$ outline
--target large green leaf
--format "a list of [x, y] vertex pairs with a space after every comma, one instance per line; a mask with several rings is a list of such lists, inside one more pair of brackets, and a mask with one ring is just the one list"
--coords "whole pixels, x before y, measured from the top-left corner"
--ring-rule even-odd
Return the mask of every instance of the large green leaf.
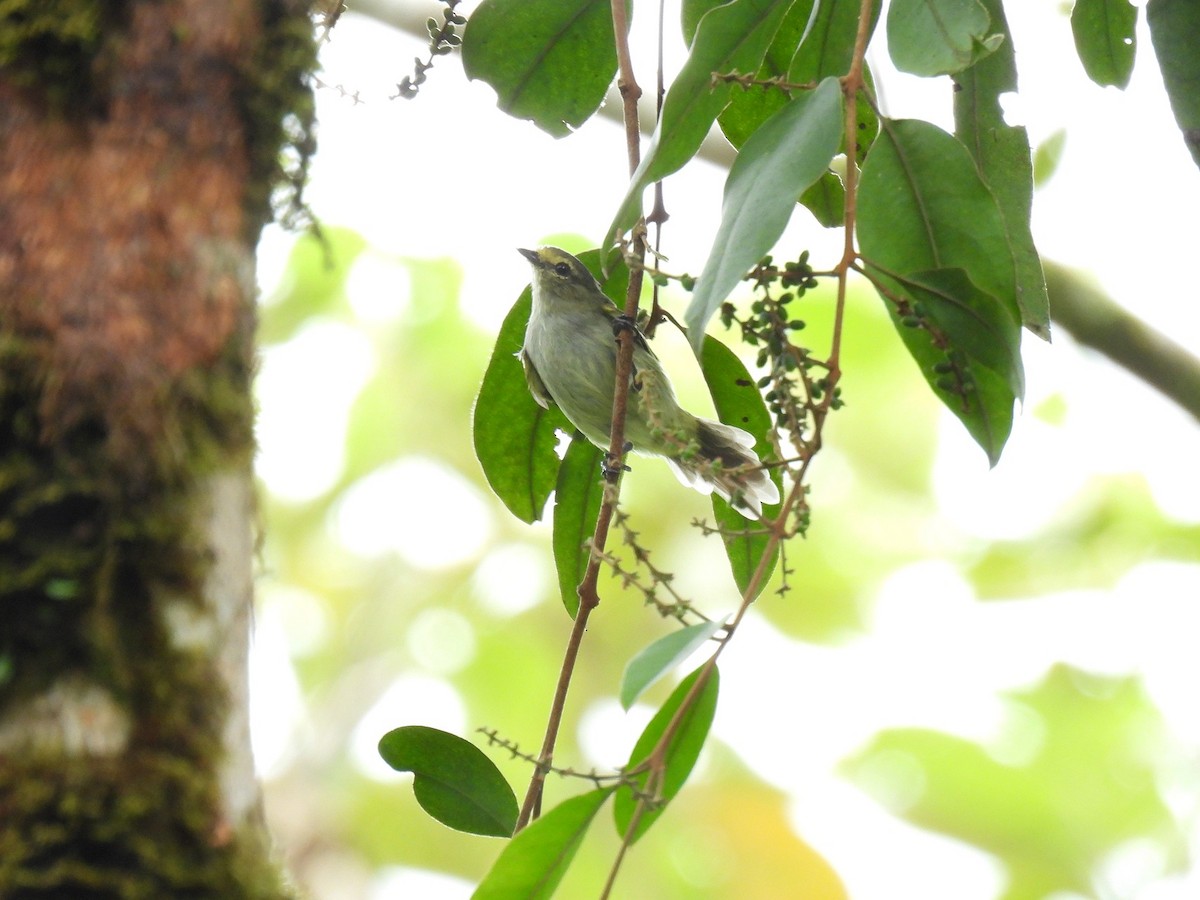
[[[827, 77], [845, 75], [851, 63], [858, 26], [860, 6], [853, 3], [819, 2], [797, 0], [785, 16], [758, 72], [759, 79], [779, 77], [796, 84], [815, 84]], [[734, 146], [740, 149], [752, 133], [788, 103], [789, 97], [781, 90], [758, 88], [745, 91], [734, 91], [718, 120], [724, 134]], [[840, 226], [844, 219], [844, 189], [839, 177], [827, 171], [799, 199], [825, 227]], [[857, 158], [860, 163], [879, 129], [877, 115], [869, 103], [861, 102], [857, 104], [858, 125]], [[880, 8], [879, 3], [874, 3], [868, 35], [874, 29]], [[689, 6], [711, 7], [721, 0], [693, 1]], [[863, 67], [868, 86], [873, 84], [869, 68]], [[685, 14], [685, 39], [690, 37]]]
[[931, 76], [961, 71], [997, 49], [1004, 40], [1003, 34], [991, 33], [991, 21], [987, 11], [979, 0], [891, 0], [887, 22], [888, 48], [894, 64], [902, 71], [921, 76]]
[[962, 268], [973, 283], [999, 300], [1019, 322], [1013, 259], [1003, 219], [995, 199], [980, 177], [971, 156], [957, 139], [931, 124], [920, 120], [884, 120], [884, 126], [867, 160], [860, 185], [858, 231], [864, 257], [899, 274], [939, 268]]
[[578, 586], [582, 581], [591, 557], [586, 541], [593, 535], [604, 491], [600, 465], [605, 453], [581, 437], [577, 437], [569, 445], [558, 472], [553, 517], [552, 543], [562, 601], [569, 615], [574, 619], [579, 607]]
[[611, 5], [607, 0], [484, 0], [470, 17], [462, 41], [463, 66], [468, 78], [484, 80], [496, 90], [499, 108], [516, 117], [531, 119], [542, 129], [557, 137], [566, 136], [598, 110], [617, 68]]
[[[848, 72], [852, 59], [859, 23], [861, 3], [820, 0], [813, 23], [803, 42], [797, 49], [788, 70], [788, 80], [796, 83], [817, 82], [828, 76], [841, 76]], [[875, 0], [872, 7], [868, 33], [868, 41], [876, 25], [881, 5], [879, 0]]]
[[[793, 57], [787, 73], [788, 80], [794, 83], [816, 83], [830, 76], [844, 76], [850, 69], [858, 29], [861, 4], [818, 1], [811, 27]], [[828, 171], [800, 197], [800, 202], [826, 227], [840, 226], [844, 220], [845, 190], [839, 177]], [[856, 160], [860, 166], [878, 131], [878, 117], [872, 105], [860, 98], [856, 106]], [[881, 7], [879, 0], [875, 0], [871, 8], [867, 34], [868, 42], [876, 26]], [[874, 83], [870, 68], [864, 61], [863, 74], [867, 88], [873, 92]], [[839, 151], [845, 152], [844, 140]]]
[[[686, 781], [706, 740], [715, 712], [719, 686], [719, 671], [714, 667], [695, 700], [683, 714], [683, 720], [674, 733], [665, 754], [665, 768], [662, 781], [656, 794], [660, 804], [643, 812], [630, 838], [634, 842], [653, 824]], [[631, 770], [646, 760], [664, 734], [703, 670], [703, 666], [690, 674], [678, 685], [641, 734], [632, 752], [626, 769]], [[623, 836], [628, 832], [639, 802], [633, 791], [628, 786], [619, 788], [614, 803], [614, 819], [618, 833]], [[635, 776], [635, 784], [640, 788], [646, 786], [647, 772]]]
[[971, 360], [1002, 376], [1014, 397], [1022, 396], [1024, 388], [1023, 366], [1020, 354], [1020, 327], [1008, 312], [994, 297], [979, 290], [961, 269], [942, 269], [915, 273], [904, 280], [904, 287], [922, 308], [921, 315], [933, 323], [938, 332], [950, 340], [952, 348], [964, 354]]
[[701, 19], [686, 62], [668, 90], [654, 136], [606, 233], [606, 243], [632, 227], [642, 213], [642, 193], [647, 186], [679, 169], [695, 155], [713, 123], [728, 101], [731, 84], [713, 84], [713, 73], [756, 72], [792, 0], [734, 0], [727, 4], [711, 10]]
[[425, 726], [406, 726], [389, 731], [379, 742], [379, 753], [393, 769], [414, 773], [413, 791], [420, 805], [436, 820], [456, 830], [482, 835], [506, 837], [511, 835], [517, 822], [518, 808], [514, 792], [492, 761], [473, 744], [455, 735]]
[[[853, 3], [817, 2], [813, 0], [796, 0], [783, 19], [757, 73], [759, 79], [782, 78], [794, 84], [815, 84], [829, 76], [842, 76], [849, 70], [858, 27], [859, 6]], [[789, 96], [778, 89], [756, 88], [743, 91], [735, 89], [718, 121], [723, 132], [733, 146], [740, 149], [751, 134], [789, 102]], [[800, 197], [800, 203], [810, 209], [821, 224], [830, 227], [841, 225], [844, 217], [844, 190], [837, 176], [828, 171]], [[870, 104], [862, 101], [857, 107], [859, 121], [858, 160], [859, 164], [878, 130], [878, 118]], [[701, 15], [725, 0], [689, 0], [683, 7], [684, 38], [690, 41]], [[873, 5], [868, 35], [873, 31], [881, 5], [877, 2]], [[864, 69], [868, 85], [872, 83], [869, 69]]]
[[472, 896], [472, 900], [548, 900], [554, 893], [575, 855], [593, 818], [612, 792], [613, 788], [602, 788], [574, 797], [560, 804], [517, 834], [508, 844]]
[[[1017, 298], [1024, 326], [1043, 339], [1049, 339], [1050, 331], [1048, 299], [1040, 259], [1033, 242], [1030, 226], [1033, 178], [1029, 140], [1025, 127], [1007, 125], [1004, 119], [999, 97], [1018, 89], [1013, 41], [1007, 40], [995, 52], [966, 69], [954, 78], [958, 87], [954, 95], [955, 134], [968, 149], [996, 199], [1003, 217], [1015, 266]], [[993, 28], [1009, 32], [1000, 0], [983, 0], [991, 17]]]
[[[718, 123], [726, 137], [735, 148], [740, 148], [755, 130], [788, 102], [789, 98], [785, 92], [774, 88], [754, 87], [744, 90], [736, 90], [731, 93], [728, 104], [718, 118]], [[814, 14], [814, 0], [796, 0], [784, 17], [756, 73], [758, 79], [787, 78], [792, 61], [813, 20]], [[723, 0], [704, 0], [703, 3], [684, 3], [684, 38], [690, 43], [693, 34], [689, 30], [689, 7], [713, 8]]]
[[1171, 107], [1186, 144], [1196, 163], [1200, 167], [1200, 53], [1196, 52], [1200, 44], [1200, 4], [1192, 0], [1149, 0], [1146, 10], [1152, 43], [1160, 66]]
[[973, 286], [960, 268], [919, 272], [910, 277], [891, 278], [875, 273], [876, 281], [907, 307], [903, 312], [890, 303], [889, 309], [907, 347], [933, 391], [959, 419], [995, 464], [1011, 429], [1013, 405], [1023, 380], [1019, 351], [1019, 326], [994, 298]]
[[[886, 121], [864, 165], [859, 197], [859, 241], [864, 259], [883, 273], [906, 278], [929, 270], [962, 269], [968, 282], [984, 296], [990, 296], [1016, 323], [1021, 319], [1016, 297], [1015, 267], [1003, 216], [965, 148], [953, 137], [926, 122], [916, 120]], [[959, 390], [937, 392], [996, 464], [1011, 429], [1013, 391], [1009, 379], [980, 366], [974, 382], [974, 401]], [[927, 329], [905, 326], [912, 315], [897, 316], [897, 307], [887, 304], [910, 351], [926, 378], [936, 385], [940, 375], [931, 368], [945, 362], [946, 352], [963, 348], [935, 346]]]
[[698, 279], [685, 316], [692, 346], [699, 355], [708, 321], [743, 277], [773, 246], [783, 232], [801, 194], [826, 171], [842, 138], [842, 94], [838, 78], [828, 77], [814, 91], [797, 96], [752, 135], [734, 161], [725, 186], [722, 217], [707, 263]]
[[623, 673], [619, 695], [622, 707], [628, 710], [641, 694], [677, 665], [710, 640], [724, 625], [724, 620], [716, 621], [707, 621], [677, 629], [651, 643], [630, 660]]
[[1078, 55], [1089, 77], [1100, 86], [1112, 85], [1124, 89], [1128, 84], [1134, 62], [1136, 47], [1135, 27], [1138, 10], [1127, 0], [1076, 0], [1071, 15], [1071, 26]]
[[555, 452], [558, 430], [571, 430], [571, 426], [555, 406], [546, 411], [535, 402], [527, 387], [521, 364], [516, 356], [522, 345], [531, 306], [531, 292], [527, 287], [503, 321], [474, 409], [473, 436], [476, 455], [491, 488], [515, 516], [528, 523], [539, 519], [556, 482], [559, 460]]
[[[761, 459], [766, 459], [774, 452], [769, 437], [772, 421], [761, 394], [742, 361], [720, 341], [710, 336], [706, 336], [700, 359], [702, 372], [719, 418], [724, 422], [746, 430], [756, 438], [755, 450]], [[715, 493], [711, 499], [715, 518], [720, 530], [735, 583], [741, 593], [745, 593], [770, 543], [769, 536], [759, 523], [749, 521]], [[777, 543], [758, 586], [759, 593], [764, 589], [778, 559], [779, 549]], [[780, 504], [764, 507], [764, 516], [771, 518], [778, 515]], [[782, 484], [777, 469], [773, 469], [770, 476], [782, 493]]]
[[680, 18], [681, 32], [685, 45], [690, 47], [694, 38], [701, 19], [713, 9], [726, 4], [729, 0], [682, 0], [680, 7]]

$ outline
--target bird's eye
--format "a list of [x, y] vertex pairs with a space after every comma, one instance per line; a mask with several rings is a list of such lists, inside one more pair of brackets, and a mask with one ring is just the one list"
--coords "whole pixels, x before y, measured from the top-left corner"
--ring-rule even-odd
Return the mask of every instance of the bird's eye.
[[554, 266], [554, 271], [559, 275], [563, 277], [569, 276], [571, 271], [569, 265], [565, 262], [560, 262]]

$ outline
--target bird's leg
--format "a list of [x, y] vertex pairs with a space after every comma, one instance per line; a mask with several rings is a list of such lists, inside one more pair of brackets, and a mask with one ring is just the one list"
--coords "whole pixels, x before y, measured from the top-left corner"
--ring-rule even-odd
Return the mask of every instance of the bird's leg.
[[[615, 337], [623, 331], [630, 331], [634, 336], [634, 340], [640, 345], [645, 347], [645, 340], [633, 319], [628, 316], [621, 314], [613, 317], [611, 325]], [[631, 362], [630, 387], [635, 392], [640, 392], [643, 387], [636, 364]]]
[[[623, 471], [631, 471], [631, 467], [626, 464], [621, 464], [619, 457], [615, 458], [606, 453], [601, 462], [602, 475], [608, 480], [613, 480]], [[624, 446], [624, 452], [627, 453], [631, 451], [633, 446], [631, 441], [627, 441]]]

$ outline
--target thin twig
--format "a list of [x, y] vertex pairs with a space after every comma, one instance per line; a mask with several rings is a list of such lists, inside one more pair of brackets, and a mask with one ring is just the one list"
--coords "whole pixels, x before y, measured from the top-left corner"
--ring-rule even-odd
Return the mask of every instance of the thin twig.
[[[839, 281], [838, 302], [829, 360], [828, 389], [814, 410], [814, 433], [811, 452], [805, 455], [777, 518], [772, 523], [768, 542], [748, 583], [738, 610], [726, 629], [730, 638], [758, 595], [769, 570], [771, 558], [787, 534], [786, 525], [793, 508], [804, 500], [807, 471], [820, 444], [825, 417], [832, 405], [839, 370], [837, 362], [840, 349], [842, 312], [844, 308], [845, 286], [851, 266], [857, 257], [854, 247], [854, 218], [857, 184], [854, 161], [856, 149], [856, 97], [862, 86], [862, 68], [873, 0], [862, 0], [858, 32], [851, 67], [843, 82], [847, 97], [847, 135], [846, 142], [849, 176], [846, 181], [846, 242], [842, 261], [835, 270]], [[647, 759], [650, 774], [647, 782], [665, 769], [666, 755], [687, 714], [711, 678], [720, 655], [729, 643], [728, 639], [719, 643], [704, 665]], [[635, 822], [644, 804], [640, 799], [634, 817]], [[623, 848], [631, 836], [632, 827], [627, 830]], [[615, 875], [615, 867], [609, 878], [610, 885]]]
[[[578, 590], [580, 603], [568, 642], [553, 699], [538, 763], [527, 791], [516, 825], [517, 832], [539, 815], [547, 767], [551, 764], [566, 702], [566, 698], [590, 614], [600, 601], [597, 588], [600, 561], [594, 553]], [[607, 457], [606, 486], [591, 545], [602, 553], [605, 547], [612, 517], [616, 507], [625, 451], [625, 422], [635, 340], [632, 331], [622, 329], [617, 336], [618, 347], [610, 444]], [[636, 105], [641, 93], [634, 77], [628, 43], [628, 19], [627, 0], [612, 0], [612, 12], [619, 67], [618, 85], [624, 104], [624, 115], [630, 175], [635, 171], [640, 160], [640, 129]], [[628, 290], [624, 312], [631, 322], [636, 320], [642, 282], [641, 263], [644, 259], [644, 226], [635, 229], [633, 247], [639, 265], [631, 266]]]
[[625, 831], [617, 854], [611, 867], [599, 900], [608, 900], [614, 887], [616, 878], [627, 851], [631, 847], [639, 825], [643, 817], [652, 807], [660, 792], [661, 769], [651, 769], [641, 791], [637, 793], [638, 800]]

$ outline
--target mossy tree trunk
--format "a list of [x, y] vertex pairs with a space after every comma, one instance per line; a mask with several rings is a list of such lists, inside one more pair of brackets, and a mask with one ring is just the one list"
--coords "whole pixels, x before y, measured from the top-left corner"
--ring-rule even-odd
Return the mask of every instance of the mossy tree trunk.
[[305, 82], [316, 54], [306, 4], [279, 0], [20, 0], [0, 6], [0, 897], [286, 897], [261, 827], [248, 740], [245, 676], [254, 538], [252, 481], [253, 251], [287, 145], [307, 154], [312, 101]]

